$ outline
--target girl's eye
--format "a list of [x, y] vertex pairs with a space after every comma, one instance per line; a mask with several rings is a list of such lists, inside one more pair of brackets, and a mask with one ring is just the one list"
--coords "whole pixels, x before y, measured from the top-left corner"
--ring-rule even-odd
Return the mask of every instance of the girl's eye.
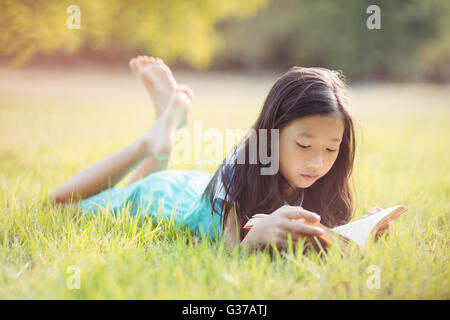
[[[297, 142], [298, 147], [299, 145], [300, 147], [305, 149], [311, 147], [309, 146], [302, 145], [298, 143]], [[338, 150], [327, 149], [327, 151], [329, 151], [331, 153], [335, 152]]]
[[297, 144], [297, 145], [303, 148], [308, 148], [311, 146], [305, 146], [298, 143]]

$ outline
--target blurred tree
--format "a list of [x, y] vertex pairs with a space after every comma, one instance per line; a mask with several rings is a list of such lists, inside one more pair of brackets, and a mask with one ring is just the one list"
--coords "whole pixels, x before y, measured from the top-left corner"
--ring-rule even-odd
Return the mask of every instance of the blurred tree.
[[[338, 0], [274, 0], [266, 7], [267, 0], [164, 0], [137, 0], [133, 1], [117, 0], [14, 0], [0, 0], [0, 56], [6, 57], [16, 63], [23, 63], [38, 54], [52, 56], [72, 54], [82, 55], [94, 51], [106, 55], [133, 54], [137, 51], [162, 57], [170, 63], [176, 59], [200, 68], [208, 67], [214, 54], [213, 65], [221, 68], [238, 67], [258, 69], [276, 68], [285, 70], [293, 65], [318, 66], [342, 70], [347, 77], [354, 80], [369, 79], [413, 80], [422, 77], [438, 81], [450, 81], [450, 0]], [[367, 7], [374, 4], [381, 8], [381, 30], [370, 30], [366, 27]], [[66, 23], [69, 15], [65, 10], [74, 3], [81, 8], [81, 29], [68, 30]]]
[[[450, 82], [450, 0], [404, 0], [400, 1], [384, 0], [279, 0], [272, 2], [252, 18], [245, 20], [228, 19], [218, 25], [219, 31], [223, 39], [214, 58], [214, 64], [218, 66], [236, 66], [257, 69], [270, 67], [285, 70], [293, 65], [310, 66], [319, 66], [343, 70], [344, 74], [352, 79], [389, 79], [408, 80], [419, 79], [422, 75], [428, 79]], [[366, 26], [366, 21], [370, 14], [366, 13], [367, 6], [377, 4], [381, 10], [381, 30], [369, 30]]]
[[444, 82], [445, 81], [450, 81], [450, 1], [429, 0], [433, 3], [433, 7], [437, 8], [437, 12], [434, 17], [429, 17], [433, 19], [437, 18], [434, 22], [435, 26], [435, 34], [427, 39], [420, 43], [418, 50], [415, 52], [415, 56], [420, 72], [429, 78]]
[[[15, 64], [23, 63], [37, 53], [73, 53], [83, 48], [98, 51], [112, 51], [127, 47], [141, 48], [154, 55], [161, 56], [168, 61], [178, 58], [201, 68], [208, 66], [218, 39], [214, 25], [226, 17], [237, 17], [241, 18], [250, 16], [267, 2], [266, 0], [229, 0], [225, 1], [213, 0], [192, 0], [186, 1], [164, 0], [138, 0], [134, 1], [116, 0], [73, 0], [1, 0], [0, 5], [0, 55], [10, 57]], [[75, 4], [81, 10], [81, 29], [68, 29], [66, 22], [70, 15], [66, 11], [69, 6]]]

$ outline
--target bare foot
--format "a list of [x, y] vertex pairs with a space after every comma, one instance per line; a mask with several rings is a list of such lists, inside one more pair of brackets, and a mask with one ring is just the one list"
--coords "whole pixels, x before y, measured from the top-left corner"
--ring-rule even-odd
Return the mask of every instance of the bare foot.
[[[146, 89], [153, 101], [156, 113], [156, 118], [160, 117], [168, 106], [171, 96], [178, 85], [169, 67], [159, 58], [143, 56], [138, 56], [138, 57], [131, 59], [129, 64], [134, 73], [135, 73], [144, 85]], [[193, 100], [194, 93], [189, 87], [185, 86], [188, 96]], [[178, 127], [183, 127], [186, 123], [182, 122]]]
[[190, 88], [184, 85], [180, 85], [175, 90], [170, 99], [168, 106], [157, 120], [153, 127], [142, 137], [143, 139], [145, 148], [148, 155], [157, 157], [159, 159], [164, 159], [168, 158], [172, 149], [174, 142], [176, 129], [180, 127], [181, 124], [188, 122], [192, 106], [192, 101], [188, 94]]
[[159, 118], [167, 107], [171, 96], [177, 85], [177, 83], [169, 67], [163, 63], [161, 59], [152, 57], [142, 56], [138, 56], [138, 57], [131, 59], [129, 63], [130, 67], [140, 80], [142, 82], [153, 101], [155, 108], [157, 118]]

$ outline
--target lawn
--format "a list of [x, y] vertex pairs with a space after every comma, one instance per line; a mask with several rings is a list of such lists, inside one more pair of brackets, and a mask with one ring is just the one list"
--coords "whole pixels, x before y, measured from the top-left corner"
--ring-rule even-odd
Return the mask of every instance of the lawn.
[[[0, 76], [0, 299], [399, 299], [450, 299], [449, 269], [450, 161], [450, 86], [417, 84], [368, 84], [351, 86], [355, 111], [360, 121], [354, 175], [357, 219], [374, 206], [388, 207], [403, 203], [410, 210], [396, 220], [389, 238], [383, 238], [366, 252], [354, 252], [348, 257], [341, 256], [337, 250], [331, 250], [327, 256], [290, 250], [271, 259], [264, 251], [248, 254], [226, 249], [224, 242], [200, 241], [173, 227], [170, 221], [155, 221], [148, 218], [133, 218], [125, 211], [117, 217], [104, 213], [87, 217], [72, 209], [60, 210], [46, 201], [49, 193], [76, 172], [132, 141], [149, 129], [155, 118], [147, 96], [131, 73], [124, 70], [110, 71], [50, 71], [1, 68]], [[276, 75], [184, 74], [178, 76], [180, 81], [191, 85], [197, 94], [192, 119], [202, 121], [203, 129], [247, 129], [252, 125], [268, 90]], [[219, 165], [170, 164], [168, 168], [180, 168], [213, 172]], [[370, 286], [373, 267], [379, 271], [379, 287]]]

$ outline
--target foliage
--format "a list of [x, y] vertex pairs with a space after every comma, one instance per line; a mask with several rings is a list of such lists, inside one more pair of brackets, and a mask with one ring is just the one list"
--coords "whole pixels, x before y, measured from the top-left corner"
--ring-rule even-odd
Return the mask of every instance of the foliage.
[[0, 2], [0, 54], [13, 57], [15, 63], [23, 63], [37, 53], [73, 53], [83, 48], [101, 52], [110, 51], [119, 51], [126, 47], [136, 48], [171, 61], [176, 58], [192, 63], [195, 67], [206, 67], [217, 44], [217, 34], [214, 27], [216, 23], [227, 17], [248, 17], [265, 4], [267, 0], [249, 0], [245, 1], [235, 0], [222, 1], [212, 0], [169, 1], [147, 0], [130, 1], [118, 0], [76, 0], [81, 12], [81, 29], [67, 29], [66, 21], [71, 16], [65, 11], [74, 1], [64, 0], [47, 0], [25, 1], [5, 0]]
[[[241, 21], [229, 19], [219, 25], [224, 42], [215, 58], [216, 63], [227, 66], [236, 65], [257, 69], [277, 66], [283, 70], [293, 65], [310, 66], [319, 66], [343, 70], [348, 77], [354, 79], [389, 79], [413, 80], [422, 76], [432, 80], [450, 81], [450, 2], [446, 0], [423, 1], [419, 0], [392, 1], [386, 0], [344, 0], [340, 1], [326, 0], [282, 0], [273, 1], [253, 18]], [[381, 11], [381, 30], [366, 28], [366, 19], [370, 16], [366, 12], [367, 6], [377, 4]]]

